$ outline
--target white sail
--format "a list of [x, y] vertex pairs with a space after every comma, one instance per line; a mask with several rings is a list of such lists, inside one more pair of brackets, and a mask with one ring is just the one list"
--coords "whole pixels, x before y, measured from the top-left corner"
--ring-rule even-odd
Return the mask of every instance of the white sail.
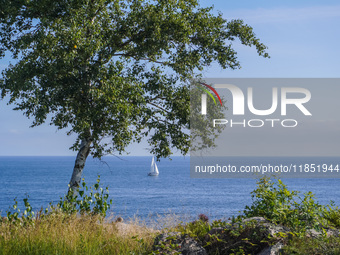
[[152, 173], [154, 171], [154, 167], [155, 161], [154, 163], [154, 158], [153, 156], [150, 169], [150, 173]]
[[158, 168], [154, 159], [154, 156], [152, 159], [150, 170], [151, 171], [147, 174], [150, 176], [157, 176], [159, 173]]
[[154, 164], [154, 171], [158, 176], [159, 173], [158, 168], [156, 162]]

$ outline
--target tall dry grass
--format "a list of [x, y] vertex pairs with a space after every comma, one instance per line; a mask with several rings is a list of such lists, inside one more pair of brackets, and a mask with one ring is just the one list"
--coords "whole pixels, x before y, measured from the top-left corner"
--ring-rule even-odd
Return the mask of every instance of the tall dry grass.
[[106, 221], [101, 222], [98, 217], [85, 215], [81, 216], [74, 215], [70, 216], [60, 212], [38, 217], [30, 223], [26, 224], [19, 220], [14, 223], [4, 219], [0, 225], [0, 254], [100, 254], [150, 254], [154, 238], [157, 232], [136, 222], [120, 223]]

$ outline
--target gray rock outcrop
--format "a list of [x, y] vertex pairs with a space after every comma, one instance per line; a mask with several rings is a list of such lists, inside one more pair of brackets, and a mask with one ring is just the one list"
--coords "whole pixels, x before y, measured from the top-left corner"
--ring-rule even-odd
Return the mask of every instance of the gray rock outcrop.
[[159, 254], [170, 255], [176, 254], [191, 255], [207, 255], [207, 253], [205, 249], [196, 241], [192, 238], [188, 236], [184, 236], [177, 232], [171, 232], [169, 233], [163, 233], [156, 237], [154, 244], [154, 251], [157, 251], [161, 253]]

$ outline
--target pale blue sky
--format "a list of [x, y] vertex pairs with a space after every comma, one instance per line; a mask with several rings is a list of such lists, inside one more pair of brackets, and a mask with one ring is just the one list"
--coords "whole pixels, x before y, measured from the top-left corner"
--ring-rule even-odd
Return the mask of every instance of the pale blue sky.
[[[340, 36], [339, 30], [340, 22], [340, 3], [336, 1], [328, 1], [304, 0], [300, 1], [286, 0], [268, 1], [270, 0], [212, 1], [203, 0], [200, 5], [205, 6], [214, 5], [214, 11], [220, 10], [226, 19], [240, 18], [253, 27], [256, 34], [269, 48], [270, 59], [265, 59], [257, 56], [256, 51], [252, 48], [244, 47], [235, 42], [235, 47], [239, 52], [238, 56], [242, 66], [241, 70], [223, 70], [215, 65], [203, 71], [203, 77], [237, 77], [241, 78], [250, 77], [256, 77], [263, 78], [267, 77], [280, 78], [298, 77], [305, 78], [339, 78]], [[21, 112], [13, 111], [4, 101], [0, 101], [0, 156], [19, 155], [76, 155], [68, 149], [74, 142], [76, 136], [66, 136], [66, 130], [57, 131], [55, 127], [47, 124], [34, 128], [29, 128], [30, 122]], [[132, 155], [148, 155], [147, 143], [134, 144], [128, 148]], [[8, 64], [9, 59], [1, 59], [0, 64], [0, 71]]]

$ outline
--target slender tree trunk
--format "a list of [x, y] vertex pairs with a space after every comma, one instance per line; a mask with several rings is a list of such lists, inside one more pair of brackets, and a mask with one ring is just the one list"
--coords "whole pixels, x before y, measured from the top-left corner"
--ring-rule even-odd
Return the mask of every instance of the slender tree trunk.
[[80, 184], [81, 182], [81, 178], [83, 170], [84, 169], [86, 160], [90, 152], [90, 147], [92, 143], [92, 140], [88, 139], [83, 139], [81, 143], [79, 152], [78, 153], [76, 158], [72, 176], [69, 184], [72, 191], [75, 192], [77, 188]]

